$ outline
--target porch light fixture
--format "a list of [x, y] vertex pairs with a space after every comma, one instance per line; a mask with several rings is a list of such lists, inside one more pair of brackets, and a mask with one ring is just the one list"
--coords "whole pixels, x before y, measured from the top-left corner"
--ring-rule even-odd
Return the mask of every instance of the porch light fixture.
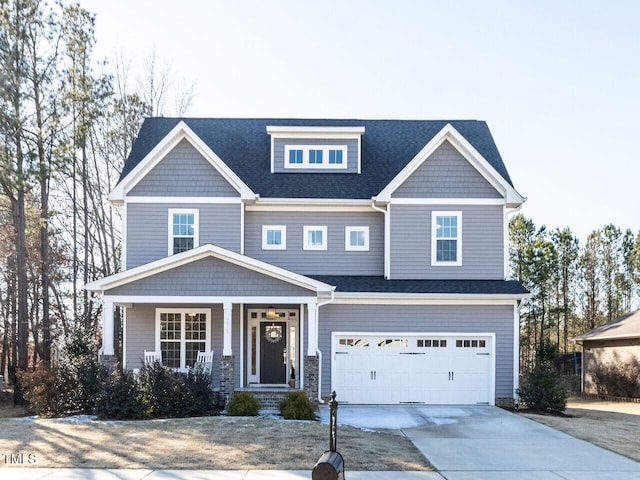
[[276, 310], [273, 306], [269, 306], [266, 310], [266, 318], [269, 319], [273, 320], [279, 318], [278, 312]]

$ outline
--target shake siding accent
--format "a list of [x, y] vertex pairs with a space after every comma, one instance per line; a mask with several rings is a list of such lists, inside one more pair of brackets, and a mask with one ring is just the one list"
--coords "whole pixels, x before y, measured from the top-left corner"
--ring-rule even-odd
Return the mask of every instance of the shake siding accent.
[[332, 331], [348, 332], [441, 333], [496, 333], [496, 398], [513, 398], [513, 306], [509, 305], [437, 305], [346, 305], [330, 304], [320, 308], [319, 321], [319, 348], [323, 355], [322, 374], [322, 396], [328, 396], [331, 391], [331, 353]]
[[[126, 359], [127, 369], [131, 370], [142, 366], [144, 350], [155, 350], [155, 314], [156, 308], [184, 308], [177, 305], [136, 304], [131, 308], [126, 309], [126, 324], [127, 332]], [[223, 304], [199, 304], [195, 305], [184, 306], [185, 309], [194, 308], [211, 308], [211, 344], [207, 349], [213, 349], [214, 353], [212, 376], [214, 387], [219, 385], [220, 359], [223, 349]], [[240, 305], [234, 305], [232, 312], [232, 349], [238, 363], [240, 358], [240, 314]], [[239, 385], [239, 369], [236, 368], [236, 385]]]
[[132, 196], [195, 196], [238, 197], [239, 193], [224, 178], [187, 140], [183, 140], [161, 160], [128, 194]]
[[[394, 204], [391, 209], [391, 258], [391, 279], [504, 279], [503, 223], [504, 218], [502, 205], [479, 206], [443, 205], [432, 206], [422, 205], [400, 205]], [[462, 266], [431, 266], [431, 214], [432, 210], [443, 211], [462, 211]]]
[[445, 142], [393, 193], [392, 197], [399, 198], [502, 198], [502, 196], [450, 143]]
[[169, 220], [168, 211], [171, 208], [199, 209], [199, 237], [200, 245], [210, 243], [240, 253], [241, 227], [241, 214], [242, 204], [175, 204], [168, 203], [154, 204], [130, 203], [126, 205], [127, 211], [127, 268], [129, 269], [167, 256], [168, 250], [168, 224]]
[[[332, 275], [384, 275], [384, 220], [382, 214], [375, 212], [257, 212], [250, 211], [245, 213], [245, 254], [261, 260], [301, 274]], [[286, 250], [262, 250], [262, 225], [287, 225]], [[345, 226], [369, 226], [369, 251], [345, 251]], [[327, 251], [303, 249], [303, 228], [305, 226], [327, 226], [328, 246]]]
[[314, 292], [239, 266], [231, 264], [215, 258], [205, 258], [112, 289], [107, 292], [114, 295], [178, 295], [182, 294], [192, 296], [203, 295], [219, 295], [236, 296], [240, 295], [309, 296], [315, 296]]
[[[274, 140], [274, 173], [337, 173], [358, 173], [358, 141], [354, 139], [316, 139], [312, 138], [308, 139], [302, 139], [298, 138], [292, 139], [286, 139], [278, 138]], [[323, 145], [348, 146], [347, 159], [342, 160], [347, 162], [347, 168], [285, 168], [285, 163], [288, 159], [284, 159], [285, 145]], [[328, 164], [328, 158], [326, 158], [323, 163]]]

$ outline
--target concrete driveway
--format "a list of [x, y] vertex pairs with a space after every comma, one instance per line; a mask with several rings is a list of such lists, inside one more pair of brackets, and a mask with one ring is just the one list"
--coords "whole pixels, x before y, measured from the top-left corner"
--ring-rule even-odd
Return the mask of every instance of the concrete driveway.
[[[340, 405], [337, 422], [363, 428], [401, 430], [431, 462], [446, 480], [561, 480], [635, 480], [640, 479], [640, 464], [634, 461], [525, 418], [495, 407], [483, 406], [457, 407], [439, 406], [379, 406], [373, 407]], [[329, 416], [323, 409], [322, 416]]]

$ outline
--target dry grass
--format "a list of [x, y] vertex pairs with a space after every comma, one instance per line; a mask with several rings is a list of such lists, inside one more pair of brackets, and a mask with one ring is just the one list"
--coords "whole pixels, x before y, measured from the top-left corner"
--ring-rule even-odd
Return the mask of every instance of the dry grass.
[[[328, 426], [317, 422], [284, 421], [276, 418], [218, 417], [116, 422], [87, 421], [77, 422], [74, 418], [58, 419], [7, 418], [10, 408], [5, 403], [0, 412], [0, 450], [5, 453], [35, 455], [36, 461], [33, 467], [191, 469], [259, 469], [310, 470], [328, 445]], [[340, 426], [338, 433], [338, 447], [349, 470], [432, 470], [429, 463], [406, 437], [390, 433], [368, 432], [353, 428]]]
[[640, 404], [594, 401], [579, 399], [570, 399], [565, 410], [565, 416], [554, 416], [526, 413], [522, 413], [527, 417], [578, 438], [623, 455], [636, 461], [640, 461]]

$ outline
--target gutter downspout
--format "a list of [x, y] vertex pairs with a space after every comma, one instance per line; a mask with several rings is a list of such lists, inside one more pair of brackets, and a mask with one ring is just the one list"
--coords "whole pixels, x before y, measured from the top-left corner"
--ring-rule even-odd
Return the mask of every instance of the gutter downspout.
[[[323, 359], [322, 357], [322, 353], [318, 347], [316, 350], [318, 357], [319, 362], [318, 379], [318, 402], [322, 403], [321, 393], [322, 379], [322, 363]], [[319, 319], [320, 307], [328, 304], [333, 302], [335, 298], [335, 286], [331, 291], [331, 295], [329, 300], [322, 302], [317, 304], [316, 333], [316, 339], [318, 338], [319, 328]]]
[[376, 200], [373, 196], [371, 205], [372, 209], [382, 213], [384, 216], [384, 275], [385, 279], [390, 279], [390, 227], [389, 222], [388, 209], [383, 209], [375, 205]]

